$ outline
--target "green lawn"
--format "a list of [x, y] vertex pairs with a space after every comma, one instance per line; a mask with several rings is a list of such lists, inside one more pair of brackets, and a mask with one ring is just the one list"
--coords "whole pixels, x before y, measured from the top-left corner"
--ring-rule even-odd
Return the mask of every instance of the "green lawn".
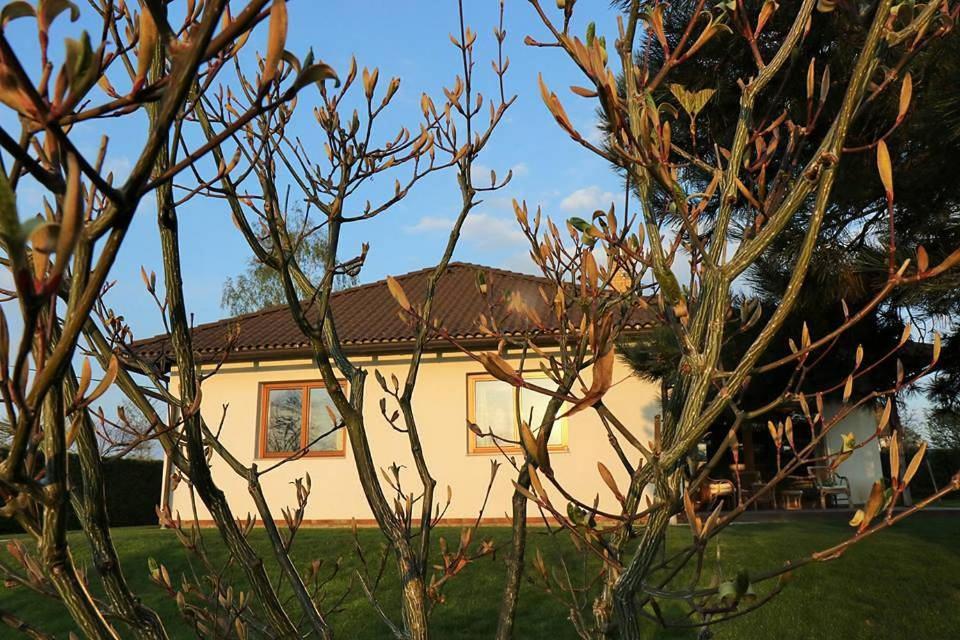
[[[800, 570], [782, 595], [764, 608], [717, 629], [717, 638], [819, 639], [824, 638], [955, 638], [960, 628], [960, 516], [930, 513], [921, 515], [854, 548], [839, 561]], [[734, 575], [740, 567], [758, 571], [812, 549], [826, 547], [848, 532], [843, 521], [805, 521], [787, 524], [744, 524], [733, 527], [721, 539], [721, 558], [726, 571]], [[450, 584], [446, 602], [433, 615], [437, 638], [492, 638], [503, 568], [499, 559], [478, 562]], [[171, 533], [149, 528], [116, 529], [115, 536], [131, 583], [149, 605], [158, 609], [169, 623], [175, 638], [189, 637], [179, 625], [176, 608], [146, 577], [148, 557], [162, 559], [177, 583], [181, 573], [190, 569], [185, 555]], [[522, 596], [517, 638], [549, 638], [556, 640], [574, 637], [562, 607], [535, 587], [527, 586]], [[40, 599], [22, 589], [0, 589], [0, 609], [9, 611], [63, 638], [72, 627], [58, 603]], [[344, 556], [343, 588], [354, 565], [351, 534], [345, 530], [302, 530], [297, 541], [297, 562], [304, 564], [312, 557]], [[362, 595], [356, 589], [334, 620], [339, 638], [378, 639], [389, 636]], [[537, 532], [532, 535], [532, 546], [540, 547], [548, 561], [571, 551], [569, 542]], [[651, 631], [650, 638], [695, 638], [694, 632]], [[379, 544], [379, 532], [367, 529], [360, 534], [365, 545], [372, 548]], [[506, 529], [491, 529], [483, 533], [503, 541], [509, 533]], [[82, 540], [74, 538], [79, 560], [86, 561]], [[254, 544], [266, 550], [261, 531], [253, 533]], [[2, 629], [0, 639], [13, 635], [13, 631]], [[456, 532], [448, 531], [443, 533], [455, 540]], [[683, 531], [677, 529], [675, 545]]]
[[951, 507], [953, 508], [960, 507], [960, 493], [955, 492], [948, 495], [938, 501], [937, 505], [943, 507]]

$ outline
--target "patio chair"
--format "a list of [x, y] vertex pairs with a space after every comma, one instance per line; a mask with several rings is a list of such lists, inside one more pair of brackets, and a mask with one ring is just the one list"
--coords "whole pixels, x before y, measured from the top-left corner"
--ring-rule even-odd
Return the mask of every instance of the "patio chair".
[[732, 504], [735, 502], [736, 488], [732, 480], [707, 478], [699, 487], [698, 504], [698, 508], [707, 508], [714, 503], [715, 500], [725, 500], [729, 498]]
[[806, 470], [812, 479], [820, 501], [821, 508], [826, 510], [828, 502], [832, 501], [834, 506], [839, 506], [840, 499], [845, 500], [848, 508], [851, 504], [850, 499], [851, 494], [849, 480], [844, 476], [837, 474], [830, 466], [811, 466]]

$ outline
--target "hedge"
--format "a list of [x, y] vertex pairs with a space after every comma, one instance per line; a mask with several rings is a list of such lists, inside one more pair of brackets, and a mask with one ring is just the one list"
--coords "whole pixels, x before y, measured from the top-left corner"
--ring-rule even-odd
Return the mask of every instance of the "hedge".
[[[155, 524], [157, 520], [155, 508], [159, 503], [161, 492], [163, 463], [159, 460], [143, 460], [122, 458], [104, 461], [103, 470], [107, 499], [107, 505], [111, 526], [134, 526]], [[71, 455], [68, 463], [71, 483], [80, 484], [80, 467], [75, 455]], [[0, 517], [0, 532], [20, 531], [19, 526], [12, 520]], [[78, 522], [72, 516], [70, 528], [78, 528]]]

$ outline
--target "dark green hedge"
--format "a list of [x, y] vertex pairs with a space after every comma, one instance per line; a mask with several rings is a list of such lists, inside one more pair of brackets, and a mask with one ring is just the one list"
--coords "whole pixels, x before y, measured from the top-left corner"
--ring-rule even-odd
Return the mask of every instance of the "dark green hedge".
[[[112, 526], [134, 526], [155, 524], [157, 520], [155, 509], [160, 500], [162, 479], [162, 460], [115, 459], [104, 462], [104, 479], [106, 488], [108, 512]], [[79, 462], [71, 454], [69, 464], [71, 482], [79, 485], [80, 480]], [[0, 517], [0, 532], [19, 531], [19, 527], [13, 521]], [[78, 525], [74, 517], [71, 522], [71, 528], [77, 528]]]

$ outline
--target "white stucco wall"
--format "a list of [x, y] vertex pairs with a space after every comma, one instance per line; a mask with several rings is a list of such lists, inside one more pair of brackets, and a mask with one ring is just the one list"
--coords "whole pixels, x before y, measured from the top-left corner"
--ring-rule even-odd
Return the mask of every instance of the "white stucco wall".
[[[873, 483], [883, 477], [878, 438], [874, 439], [859, 449], [838, 467], [837, 473], [848, 478], [850, 484], [852, 504], [864, 504], [869, 496]], [[836, 453], [842, 450], [842, 434], [853, 433], [858, 443], [865, 441], [875, 433], [877, 425], [877, 419], [873, 409], [861, 408], [855, 410], [829, 431], [826, 438], [826, 445], [830, 453]], [[829, 417], [835, 415], [840, 408], [839, 405], [827, 403], [824, 408], [824, 414]]]
[[[481, 365], [460, 354], [428, 354], [421, 368], [414, 404], [427, 461], [438, 483], [436, 499], [446, 502], [446, 485], [451, 486], [453, 499], [446, 516], [452, 521], [475, 518], [489, 479], [491, 454], [468, 454], [467, 405], [467, 374], [483, 372]], [[245, 465], [255, 461], [263, 469], [277, 460], [258, 460], [257, 433], [261, 383], [319, 379], [309, 361], [265, 361], [227, 364], [220, 372], [203, 383], [202, 412], [209, 425], [219, 425], [226, 405], [221, 440]], [[366, 521], [372, 517], [358, 480], [349, 443], [344, 457], [306, 458], [288, 463], [263, 477], [263, 488], [276, 518], [282, 506], [294, 504], [293, 479], [310, 472], [313, 490], [305, 517], [309, 521]], [[593, 411], [584, 411], [568, 419], [568, 451], [551, 453], [552, 466], [567, 488], [587, 504], [599, 493], [601, 508], [615, 509], [617, 503], [598, 475], [597, 461], [602, 461], [613, 473], [624, 491], [629, 481], [609, 444], [603, 426]], [[381, 415], [378, 404], [383, 394], [372, 373], [377, 368], [389, 380], [391, 372], [403, 381], [408, 357], [392, 355], [359, 359], [355, 363], [368, 369], [364, 406], [371, 449], [377, 466], [387, 468], [392, 462], [404, 466], [402, 480], [407, 488], [419, 486], [409, 454], [406, 435], [393, 431]], [[627, 365], [617, 359], [614, 374], [615, 384], [603, 401], [629, 426], [643, 443], [652, 439], [654, 417], [659, 410], [656, 386], [633, 377]], [[212, 464], [214, 479], [225, 492], [237, 517], [256, 512], [244, 481], [234, 473], [215, 455]], [[501, 468], [485, 514], [486, 519], [495, 520], [508, 516], [516, 471], [506, 463]], [[189, 519], [191, 510], [188, 492], [183, 484], [172, 494], [171, 509]], [[200, 520], [210, 519], [200, 503]], [[537, 364], [528, 360], [525, 368], [536, 371]], [[507, 357], [518, 367], [516, 357]], [[549, 492], [564, 504], [555, 491]]]

